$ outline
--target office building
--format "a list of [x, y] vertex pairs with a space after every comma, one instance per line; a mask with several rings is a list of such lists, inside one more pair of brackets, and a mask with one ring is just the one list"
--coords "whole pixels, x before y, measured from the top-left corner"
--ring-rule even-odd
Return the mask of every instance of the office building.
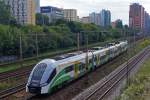
[[77, 10], [75, 9], [64, 9], [63, 11], [64, 15], [64, 19], [68, 21], [78, 21], [78, 19]]
[[64, 19], [63, 10], [59, 8], [50, 6], [44, 6], [46, 7], [41, 7], [41, 13], [49, 17], [49, 22], [52, 23], [58, 20], [59, 19]]
[[100, 13], [100, 26], [107, 27], [111, 25], [111, 12], [108, 10], [103, 9]]

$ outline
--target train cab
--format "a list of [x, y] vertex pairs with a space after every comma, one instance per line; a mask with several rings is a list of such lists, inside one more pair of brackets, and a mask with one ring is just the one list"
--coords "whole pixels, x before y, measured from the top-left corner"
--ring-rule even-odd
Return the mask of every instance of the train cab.
[[51, 82], [52, 78], [56, 75], [56, 69], [54, 65], [52, 64], [56, 61], [51, 59], [47, 59], [45, 60], [44, 60], [38, 63], [33, 69], [29, 77], [28, 82], [26, 86], [26, 91], [34, 94], [43, 94], [48, 92], [48, 86], [49, 88], [48, 84]]

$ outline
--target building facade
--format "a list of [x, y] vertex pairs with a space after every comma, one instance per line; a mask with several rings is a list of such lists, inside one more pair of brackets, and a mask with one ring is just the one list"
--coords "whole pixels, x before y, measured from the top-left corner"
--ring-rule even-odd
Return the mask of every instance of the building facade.
[[112, 22], [111, 24], [112, 28], [116, 28], [116, 22]]
[[100, 13], [100, 26], [107, 27], [111, 25], [111, 12], [109, 10], [105, 10], [103, 9]]
[[22, 24], [28, 24], [35, 25], [35, 5], [33, 0], [4, 0], [5, 4], [10, 6], [11, 15], [16, 19], [17, 23], [24, 25]]
[[144, 14], [144, 7], [141, 5], [137, 3], [134, 3], [130, 5], [129, 18], [129, 27], [132, 28], [143, 30], [144, 28], [144, 17], [145, 19]]
[[145, 10], [145, 20], [144, 25], [145, 23], [144, 28], [144, 29], [147, 33], [150, 32], [150, 16]]
[[75, 9], [64, 9], [63, 11], [64, 15], [64, 19], [68, 21], [78, 21], [77, 10]]
[[32, 0], [27, 0], [27, 19], [26, 24], [30, 24], [35, 25], [35, 2]]
[[89, 14], [89, 17], [90, 23], [93, 23], [97, 25], [100, 25], [100, 19], [101, 21], [100, 16], [100, 14], [98, 13], [92, 12], [94, 13]]
[[87, 17], [83, 17], [80, 19], [81, 23], [86, 23], [84, 24], [90, 23], [90, 17], [88, 15]]
[[35, 13], [40, 13], [40, 0], [34, 0], [35, 4]]
[[50, 6], [44, 6], [46, 7], [41, 7], [41, 13], [49, 17], [49, 23], [52, 23], [58, 20], [59, 19], [64, 19], [63, 10], [59, 8]]

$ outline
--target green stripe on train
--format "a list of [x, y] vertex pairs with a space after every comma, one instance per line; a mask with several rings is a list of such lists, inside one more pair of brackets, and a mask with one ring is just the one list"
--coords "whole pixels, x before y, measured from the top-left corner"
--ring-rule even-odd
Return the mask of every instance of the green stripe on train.
[[52, 82], [49, 88], [49, 94], [52, 90], [52, 88], [55, 88], [53, 87], [58, 86], [64, 82], [68, 80], [70, 80], [71, 77], [65, 73], [65, 70], [64, 69], [58, 73], [54, 78], [52, 81]]

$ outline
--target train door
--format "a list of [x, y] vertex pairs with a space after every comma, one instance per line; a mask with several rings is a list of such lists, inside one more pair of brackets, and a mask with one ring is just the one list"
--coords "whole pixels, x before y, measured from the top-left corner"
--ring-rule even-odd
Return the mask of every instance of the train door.
[[96, 67], [96, 57], [93, 53], [92, 60], [93, 58], [93, 64], [92, 62], [93, 66], [94, 70]]
[[100, 59], [99, 55], [96, 55], [96, 62], [97, 68], [100, 64]]
[[95, 69], [95, 65], [94, 60], [95, 56], [94, 55], [92, 51], [92, 56], [90, 62], [91, 67], [90, 65], [91, 69]]
[[106, 54], [106, 61], [110, 60], [109, 59], [109, 51], [107, 49]]
[[75, 63], [74, 66], [74, 78], [77, 78], [78, 76], [79, 67], [78, 69], [78, 63]]

